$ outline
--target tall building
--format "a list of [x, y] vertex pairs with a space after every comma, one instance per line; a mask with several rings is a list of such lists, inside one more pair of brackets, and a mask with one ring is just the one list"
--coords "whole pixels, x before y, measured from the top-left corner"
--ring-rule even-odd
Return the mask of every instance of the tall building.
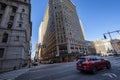
[[82, 22], [83, 21], [79, 20], [81, 29], [83, 34], [84, 39], [86, 40], [86, 35], [83, 27]]
[[4, 71], [16, 69], [20, 68], [28, 63], [28, 59], [30, 54], [31, 42], [32, 30], [31, 15], [31, 7], [30, 0], [0, 0], [0, 71]]
[[41, 43], [42, 41], [42, 37], [43, 27], [43, 23], [42, 21], [39, 27], [38, 36], [38, 43]]
[[38, 43], [38, 47], [36, 51], [37, 53], [38, 51], [37, 56], [37, 60], [42, 60], [42, 55], [41, 57], [42, 53], [41, 51], [43, 50], [40, 48], [44, 47], [42, 45], [43, 37], [42, 39], [44, 29], [43, 26], [44, 23], [42, 21], [39, 27], [39, 29], [38, 33], [39, 31], [38, 36], [38, 41], [37, 45]]
[[50, 60], [63, 61], [70, 61], [74, 59], [78, 56], [84, 54], [82, 53], [87, 53], [87, 49], [85, 45], [85, 39], [83, 33], [82, 28], [80, 24], [79, 19], [77, 15], [76, 9], [75, 5], [70, 1], [72, 0], [49, 0], [49, 1], [45, 14], [42, 29], [41, 42], [40, 42], [42, 47], [41, 48], [41, 56], [43, 60]]

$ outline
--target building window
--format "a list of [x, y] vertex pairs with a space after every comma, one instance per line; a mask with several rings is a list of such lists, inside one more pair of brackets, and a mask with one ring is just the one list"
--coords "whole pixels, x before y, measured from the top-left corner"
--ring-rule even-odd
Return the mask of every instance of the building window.
[[0, 21], [2, 18], [2, 14], [0, 14]]
[[15, 13], [16, 13], [17, 7], [12, 7], [12, 12]]
[[19, 41], [19, 36], [16, 36], [15, 41]]
[[74, 49], [74, 47], [71, 47], [71, 49]]
[[1, 10], [5, 10], [6, 6], [7, 5], [3, 4], [1, 6]]
[[14, 20], [14, 16], [10, 16], [10, 20], [14, 21], [12, 20]]
[[6, 43], [8, 40], [8, 33], [4, 33], [3, 35], [2, 42]]
[[22, 13], [20, 13], [20, 20], [24, 19], [23, 18]]
[[19, 24], [19, 27], [22, 27], [22, 24]]
[[11, 29], [13, 24], [12, 22], [8, 22], [8, 27], [6, 28]]
[[2, 19], [2, 14], [0, 14], [0, 24]]
[[0, 58], [3, 58], [4, 50], [4, 48], [0, 48]]
[[55, 8], [56, 10], [56, 7]]
[[22, 9], [22, 12], [25, 12], [25, 9]]
[[67, 45], [59, 45], [59, 50], [67, 50]]
[[71, 35], [72, 35], [71, 31], [70, 34]]

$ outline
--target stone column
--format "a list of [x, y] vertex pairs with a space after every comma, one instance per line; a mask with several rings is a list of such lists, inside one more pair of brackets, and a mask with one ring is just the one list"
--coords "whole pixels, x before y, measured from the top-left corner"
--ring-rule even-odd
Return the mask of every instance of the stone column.
[[1, 22], [1, 26], [4, 27], [5, 27], [7, 21], [9, 17], [10, 11], [10, 6], [7, 6], [4, 12], [3, 17]]
[[19, 20], [20, 12], [18, 7], [15, 14], [14, 12], [15, 16], [14, 17], [13, 27], [14, 29], [19, 26], [17, 25]]
[[67, 45], [67, 49], [68, 53], [71, 53], [70, 44], [68, 43]]

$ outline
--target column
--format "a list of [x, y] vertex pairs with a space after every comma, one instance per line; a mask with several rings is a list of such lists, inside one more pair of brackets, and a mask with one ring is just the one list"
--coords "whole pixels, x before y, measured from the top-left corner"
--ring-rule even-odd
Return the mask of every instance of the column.
[[68, 53], [71, 53], [70, 44], [67, 44], [67, 49]]
[[56, 56], [59, 56], [59, 46], [57, 44], [57, 52]]
[[7, 21], [10, 13], [10, 6], [7, 6], [4, 12], [3, 17], [1, 22], [1, 26], [4, 27], [5, 27]]
[[19, 26], [17, 25], [19, 20], [20, 13], [19, 9], [20, 11], [20, 8], [17, 8], [16, 13], [13, 14], [15, 14], [14, 18], [13, 27], [15, 29], [17, 27]]

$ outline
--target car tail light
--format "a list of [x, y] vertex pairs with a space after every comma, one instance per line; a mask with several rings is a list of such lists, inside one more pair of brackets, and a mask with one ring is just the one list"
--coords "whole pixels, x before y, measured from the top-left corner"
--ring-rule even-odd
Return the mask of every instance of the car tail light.
[[82, 66], [86, 69], [87, 68], [87, 64], [85, 64]]

